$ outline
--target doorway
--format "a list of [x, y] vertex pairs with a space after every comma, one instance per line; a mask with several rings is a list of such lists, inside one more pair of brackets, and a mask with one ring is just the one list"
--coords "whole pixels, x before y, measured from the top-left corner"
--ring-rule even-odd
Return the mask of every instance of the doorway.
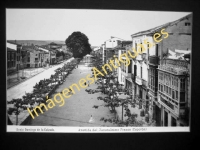
[[171, 126], [177, 126], [176, 121], [177, 120], [173, 117], [171, 117]]
[[168, 114], [165, 110], [164, 113], [164, 126], [168, 126]]
[[161, 110], [155, 103], [155, 116], [156, 126], [161, 126]]

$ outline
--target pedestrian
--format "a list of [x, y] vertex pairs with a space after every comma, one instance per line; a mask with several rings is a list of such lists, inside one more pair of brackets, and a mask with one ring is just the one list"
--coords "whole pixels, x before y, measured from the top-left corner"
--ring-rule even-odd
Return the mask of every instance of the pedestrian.
[[84, 84], [86, 85], [86, 81]]
[[89, 86], [89, 80], [88, 82], [88, 88]]
[[90, 123], [94, 122], [92, 115], [91, 116], [89, 120], [89, 124]]

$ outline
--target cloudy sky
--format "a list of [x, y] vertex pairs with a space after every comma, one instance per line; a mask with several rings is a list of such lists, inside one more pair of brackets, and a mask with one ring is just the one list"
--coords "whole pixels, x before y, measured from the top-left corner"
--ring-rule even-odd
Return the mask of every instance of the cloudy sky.
[[115, 10], [111, 10], [73, 9], [6, 9], [6, 34], [7, 40], [56, 40], [65, 41], [67, 37], [75, 31], [79, 31], [85, 34], [89, 39], [90, 44], [93, 46], [99, 46], [102, 44], [112, 36], [120, 38], [126, 40], [131, 40], [131, 34], [152, 28], [180, 18], [191, 13], [189, 12], [181, 12], [153, 11]]

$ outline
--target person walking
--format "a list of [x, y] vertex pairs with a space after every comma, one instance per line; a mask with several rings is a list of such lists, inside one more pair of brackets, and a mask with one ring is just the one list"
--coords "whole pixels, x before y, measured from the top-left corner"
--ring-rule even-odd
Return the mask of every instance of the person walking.
[[92, 118], [92, 114], [89, 120], [89, 123], [93, 123], [94, 121], [93, 116]]

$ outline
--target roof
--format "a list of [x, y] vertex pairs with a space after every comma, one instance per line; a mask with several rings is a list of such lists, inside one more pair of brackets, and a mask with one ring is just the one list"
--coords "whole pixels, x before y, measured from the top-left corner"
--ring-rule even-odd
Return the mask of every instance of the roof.
[[84, 57], [95, 57], [93, 56], [88, 54]]
[[53, 42], [52, 42], [48, 45], [59, 45], [57, 44]]
[[41, 50], [48, 53], [50, 50], [47, 48], [36, 45], [36, 47], [42, 48], [40, 49], [38, 50]]
[[125, 49], [125, 46], [131, 44], [133, 42], [131, 41], [122, 41], [120, 44], [113, 48], [114, 49]]
[[22, 50], [33, 52], [38, 50], [37, 49], [36, 47], [31, 45], [32, 46], [22, 46]]
[[22, 46], [22, 45], [11, 41], [7, 40], [7, 43], [13, 44], [18, 46]]
[[170, 22], [156, 27], [151, 29], [139, 32], [136, 33], [131, 35], [132, 37], [144, 35], [153, 34], [158, 31], [162, 29], [163, 28], [174, 25], [185, 19], [187, 19], [193, 15], [191, 14], [188, 15], [183, 17], [175, 21]]
[[53, 49], [49, 48], [48, 45], [42, 45], [38, 47], [44, 48], [50, 51], [53, 51]]
[[7, 47], [7, 51], [11, 51], [16, 52], [16, 50], [12, 49]]

